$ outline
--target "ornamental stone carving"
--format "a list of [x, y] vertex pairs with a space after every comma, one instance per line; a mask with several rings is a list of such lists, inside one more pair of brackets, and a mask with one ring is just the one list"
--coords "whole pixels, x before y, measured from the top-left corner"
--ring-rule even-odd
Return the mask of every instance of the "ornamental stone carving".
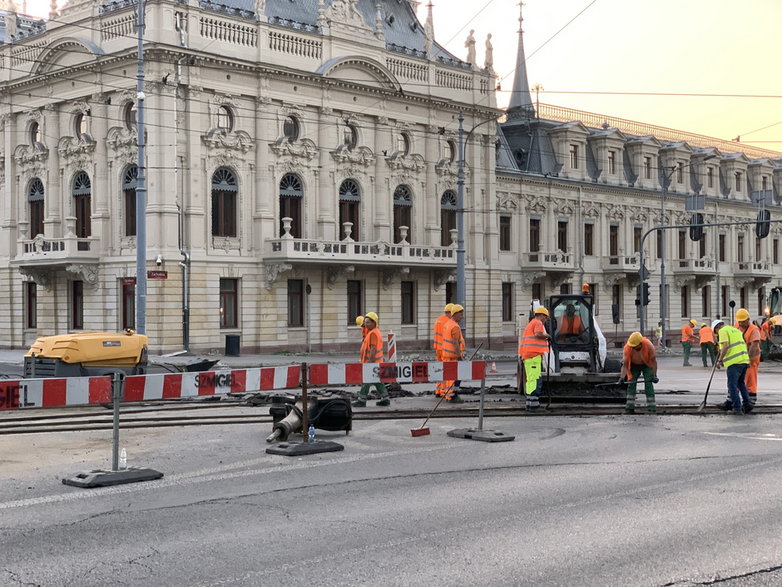
[[600, 209], [599, 204], [588, 203], [582, 206], [582, 215], [587, 218], [598, 218], [600, 214]]
[[340, 145], [337, 149], [331, 152], [332, 157], [338, 164], [350, 164], [362, 167], [368, 167], [374, 164], [376, 158], [371, 149], [365, 146], [361, 146], [351, 150], [345, 145]]
[[288, 263], [271, 263], [265, 265], [265, 286], [267, 290], [270, 290], [281, 274], [292, 270], [292, 265]]
[[88, 135], [83, 135], [78, 138], [67, 136], [60, 139], [57, 145], [57, 150], [61, 157], [65, 166], [73, 168], [85, 168], [90, 164], [97, 143]]
[[41, 267], [23, 267], [19, 267], [19, 271], [22, 275], [31, 279], [38, 285], [42, 286], [48, 293], [51, 289], [53, 278], [53, 271], [51, 268]]
[[400, 152], [396, 152], [386, 158], [387, 165], [394, 170], [402, 170], [416, 173], [422, 171], [425, 167], [425, 162], [423, 157], [418, 154], [409, 154], [405, 155]]
[[37, 143], [34, 145], [18, 145], [14, 152], [14, 158], [20, 166], [27, 166], [33, 164], [40, 164], [45, 163], [48, 158], [49, 150], [41, 143]]
[[282, 161], [299, 160], [302, 162], [309, 162], [316, 157], [318, 150], [316, 144], [311, 140], [306, 138], [293, 142], [288, 141], [286, 138], [282, 138], [270, 144], [270, 148]]
[[123, 127], [113, 127], [107, 132], [106, 144], [110, 151], [113, 151], [115, 160], [121, 165], [129, 165], [137, 162], [137, 153], [136, 134], [135, 129], [131, 130]]
[[327, 20], [334, 22], [364, 29], [372, 32], [365, 21], [363, 17], [356, 7], [358, 0], [333, 0], [332, 4], [325, 11], [325, 16]]
[[525, 208], [528, 213], [542, 214], [546, 212], [546, 204], [542, 198], [537, 198], [525, 197], [526, 203], [527, 201]]
[[609, 219], [618, 221], [623, 219], [625, 214], [624, 209], [620, 206], [610, 206], [608, 210], [607, 215]]
[[554, 210], [555, 214], [566, 215], [572, 215], [574, 211], [572, 204], [572, 202], [565, 200], [553, 200]]
[[99, 269], [97, 264], [72, 264], [65, 267], [66, 271], [74, 274], [81, 278], [81, 280], [89, 284], [91, 287], [96, 288], [98, 284]]
[[237, 151], [243, 154], [249, 152], [253, 147], [253, 142], [249, 134], [244, 131], [238, 131], [227, 133], [219, 129], [212, 129], [206, 134], [202, 136], [202, 142], [211, 149], [220, 149]]

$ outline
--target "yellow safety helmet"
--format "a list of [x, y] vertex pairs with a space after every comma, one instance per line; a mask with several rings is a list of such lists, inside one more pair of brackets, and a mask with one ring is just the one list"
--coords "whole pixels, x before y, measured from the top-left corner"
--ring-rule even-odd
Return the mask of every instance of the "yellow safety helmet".
[[769, 321], [772, 325], [776, 326], [776, 322], [775, 317], [771, 317], [770, 316]]
[[549, 317], [549, 313], [547, 309], [543, 306], [539, 306], [539, 307], [535, 309], [534, 314], [536, 315], [541, 314], [547, 317]]
[[459, 312], [463, 312], [464, 310], [463, 306], [462, 306], [458, 304], [451, 304], [451, 315], [453, 315]]
[[632, 332], [627, 341], [627, 344], [632, 347], [638, 346], [642, 343], [643, 337], [640, 332]]
[[707, 327], [707, 322], [706, 324], [705, 322], [701, 324], [701, 328], [706, 327]]
[[355, 319], [356, 326], [360, 327], [363, 326], [364, 316], [357, 316]]
[[742, 321], [748, 320], [750, 319], [750, 315], [748, 311], [744, 308], [740, 308], [740, 309], [736, 311], [736, 315], [735, 316], [737, 321], [741, 322]]
[[453, 303], [449, 303], [445, 305], [444, 312], [446, 313], [451, 313], [452, 311]]
[[378, 315], [374, 312], [368, 312], [365, 316], [365, 318], [368, 318], [374, 321], [375, 325], [379, 325], [379, 320]]
[[689, 321], [692, 326], [696, 326], [697, 325], [697, 321], [693, 319], [689, 319], [691, 320]]

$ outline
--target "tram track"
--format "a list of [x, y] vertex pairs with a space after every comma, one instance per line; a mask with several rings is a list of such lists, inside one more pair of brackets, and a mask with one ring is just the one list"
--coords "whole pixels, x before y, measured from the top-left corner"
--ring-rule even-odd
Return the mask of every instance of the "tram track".
[[[253, 424], [272, 426], [273, 418], [267, 413], [211, 414], [168, 414], [173, 408], [149, 409], [123, 413], [120, 420], [120, 430], [165, 428], [172, 427]], [[113, 428], [112, 414], [89, 413], [24, 416], [9, 418], [0, 418], [0, 436], [11, 435], [68, 432], [107, 431]], [[623, 406], [603, 405], [555, 404], [534, 413], [526, 413], [523, 402], [505, 401], [501, 407], [489, 403], [484, 409], [484, 418], [512, 417], [587, 416], [623, 416]], [[424, 419], [432, 409], [420, 408], [385, 410], [360, 409], [353, 412], [353, 421], [403, 420]], [[719, 415], [725, 413], [715, 406], [708, 406], [700, 413], [697, 404], [657, 404], [658, 415]], [[467, 405], [441, 408], [433, 415], [432, 419], [457, 418], [477, 418], [479, 414], [478, 402], [471, 402]], [[782, 404], [757, 406], [752, 415], [782, 414]], [[182, 406], [179, 410], [200, 411], [207, 407]], [[637, 416], [644, 416], [644, 409], [639, 407]], [[235, 406], [210, 406], [229, 409]], [[236, 403], [236, 407], [248, 407]]]

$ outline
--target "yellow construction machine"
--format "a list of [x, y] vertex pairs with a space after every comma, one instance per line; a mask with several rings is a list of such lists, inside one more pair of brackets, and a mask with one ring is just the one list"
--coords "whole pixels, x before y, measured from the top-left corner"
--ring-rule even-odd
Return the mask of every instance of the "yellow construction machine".
[[24, 357], [24, 377], [29, 378], [53, 377], [94, 376], [110, 375], [119, 372], [129, 375], [146, 374], [148, 359], [148, 339], [146, 335], [136, 334], [129, 329], [122, 333], [96, 332], [86, 332], [40, 337], [32, 345]]

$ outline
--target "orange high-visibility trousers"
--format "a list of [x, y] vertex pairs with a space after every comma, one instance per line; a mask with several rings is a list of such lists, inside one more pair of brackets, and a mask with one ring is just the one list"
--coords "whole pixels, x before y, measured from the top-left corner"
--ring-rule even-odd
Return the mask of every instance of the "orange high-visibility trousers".
[[760, 360], [759, 356], [750, 359], [750, 362], [745, 375], [745, 384], [750, 395], [757, 395], [757, 380]]

